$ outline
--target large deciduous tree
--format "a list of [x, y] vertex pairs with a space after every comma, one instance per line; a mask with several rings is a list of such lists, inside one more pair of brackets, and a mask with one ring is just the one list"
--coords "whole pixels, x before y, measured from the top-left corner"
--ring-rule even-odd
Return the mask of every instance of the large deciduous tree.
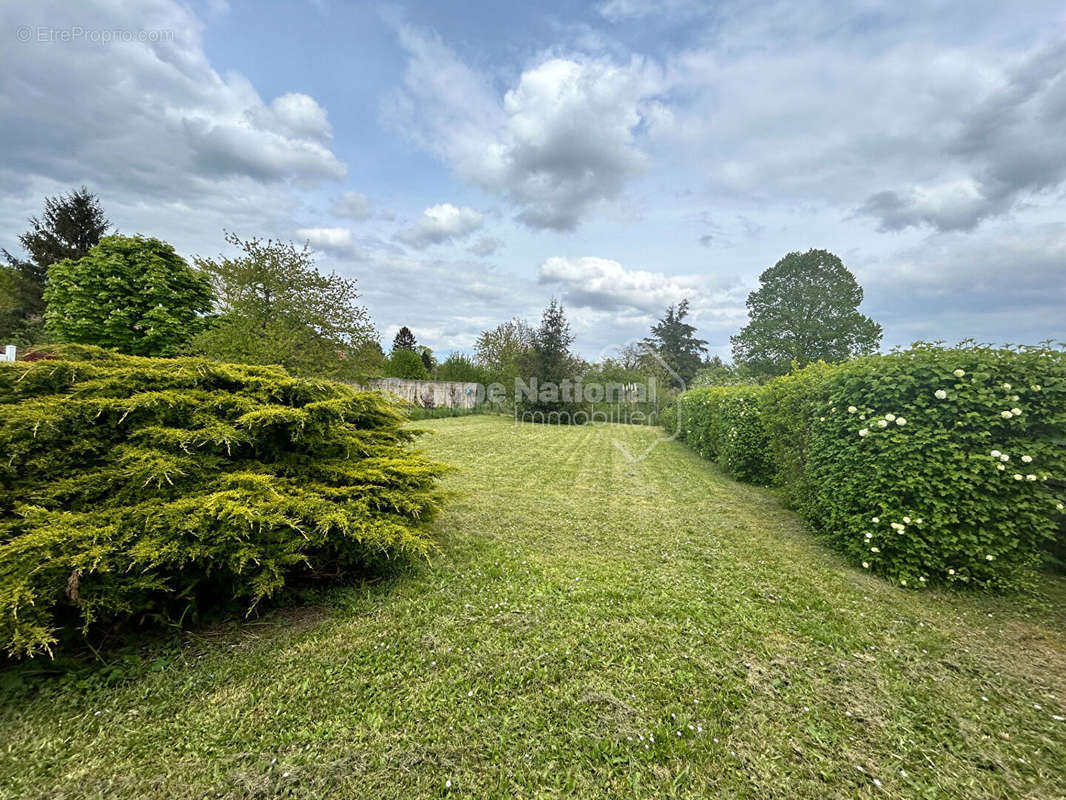
[[198, 258], [195, 263], [211, 278], [217, 294], [217, 316], [213, 325], [190, 343], [190, 350], [219, 360], [255, 364], [280, 364], [296, 375], [357, 379], [376, 373], [380, 366], [380, 350], [373, 345], [376, 335], [366, 309], [358, 305], [356, 282], [333, 273], [323, 275], [315, 266], [310, 250], [285, 242], [255, 239], [243, 240], [234, 234], [227, 234], [227, 242], [242, 251], [237, 257]]
[[48, 328], [62, 341], [102, 346], [133, 355], [154, 356], [173, 356], [199, 328], [204, 313], [210, 310], [212, 299], [210, 282], [204, 274], [189, 267], [170, 245], [156, 238], [116, 236], [105, 237], [82, 258], [62, 260], [49, 266], [44, 298], [47, 306], [45, 317]]
[[484, 379], [490, 383], [494, 382], [502, 384], [509, 390], [513, 389], [513, 381], [522, 374], [522, 366], [528, 352], [533, 348], [534, 333], [530, 326], [523, 320], [515, 318], [479, 335], [475, 345], [475, 363], [484, 370]]
[[761, 287], [750, 294], [746, 302], [750, 323], [731, 339], [735, 361], [745, 365], [757, 374], [777, 375], [787, 373], [794, 363], [799, 368], [815, 361], [836, 362], [877, 350], [882, 336], [881, 326], [857, 310], [863, 298], [863, 291], [852, 274], [837, 256], [827, 251], [811, 249], [805, 253], [791, 252], [760, 275]]
[[651, 336], [643, 340], [644, 344], [659, 354], [684, 382], [690, 382], [702, 364], [703, 355], [707, 352], [706, 341], [695, 337], [695, 327], [684, 321], [688, 314], [689, 304], [688, 299], [682, 299], [676, 306], [672, 305], [668, 307], [664, 317], [651, 328]]

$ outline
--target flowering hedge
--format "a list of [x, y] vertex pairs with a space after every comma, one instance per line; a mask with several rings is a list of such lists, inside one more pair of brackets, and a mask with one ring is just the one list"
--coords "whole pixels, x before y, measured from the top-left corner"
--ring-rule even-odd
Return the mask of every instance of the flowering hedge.
[[154, 359], [115, 355], [99, 349], [67, 346], [40, 361], [0, 364], [0, 589], [0, 646], [16, 656], [49, 651], [62, 632], [143, 614], [180, 613], [216, 598], [237, 598], [251, 605], [281, 589], [294, 572], [367, 566], [383, 558], [427, 553], [431, 541], [425, 524], [440, 506], [435, 480], [443, 468], [411, 451], [403, 415], [378, 394], [363, 393], [338, 383], [293, 378], [280, 368], [221, 364], [199, 359]]
[[[758, 422], [769, 442], [775, 483], [782, 488], [789, 503], [859, 565], [907, 586], [960, 582], [994, 589], [1015, 586], [1041, 558], [1045, 542], [1054, 537], [1063, 509], [1062, 491], [1050, 483], [1066, 474], [1066, 353], [1044, 348], [995, 349], [973, 346], [952, 349], [920, 344], [907, 351], [862, 358], [836, 366], [817, 365], [773, 381], [760, 390]], [[706, 422], [708, 431], [684, 431], [688, 441], [717, 443], [713, 456], [721, 460], [721, 443], [711, 431], [722, 429], [722, 397], [707, 407], [711, 418], [691, 418], [692, 424]], [[678, 403], [681, 410], [695, 405], [685, 394]]]
[[769, 483], [773, 475], [769, 452], [769, 443], [760, 412], [761, 387], [752, 386], [700, 387], [684, 393], [677, 399], [676, 408], [680, 417], [682, 438], [704, 457], [714, 460], [729, 474], [741, 480], [759, 484]]

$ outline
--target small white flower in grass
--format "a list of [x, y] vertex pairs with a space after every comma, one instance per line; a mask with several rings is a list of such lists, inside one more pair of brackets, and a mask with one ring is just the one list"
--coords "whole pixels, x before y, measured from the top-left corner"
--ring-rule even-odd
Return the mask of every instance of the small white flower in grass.
[[875, 546], [870, 548], [870, 552], [875, 553], [879, 553], [880, 551], [878, 547]]
[[1012, 385], [1009, 383], [1004, 382], [1001, 387], [1008, 391], [1012, 389]]
[[1036, 481], [1038, 477], [1034, 474], [1027, 474], [1026, 476], [1026, 480], [1031, 481]]
[[895, 420], [896, 419], [895, 415], [891, 413], [887, 413], [886, 415], [885, 413], [884, 419], [890, 422]]
[[1019, 473], [1015, 473], [1013, 476], [1016, 481], [1020, 481], [1023, 480], [1023, 475]]
[[1009, 410], [1005, 410], [1000, 413], [1000, 416], [1005, 419], [1009, 419], [1012, 418], [1013, 414]]
[[853, 405], [848, 407], [847, 411], [852, 414], [857, 413], [858, 409]]
[[862, 562], [862, 566], [864, 569], [868, 569], [869, 567], [870, 566], [868, 562], [864, 561]]
[[872, 538], [873, 534], [870, 532], [865, 532], [864, 537], [868, 540]]
[[1020, 416], [1023, 414], [1022, 413], [1021, 409], [1015, 407], [1011, 409], [1011, 414], [1014, 416]]
[[996, 465], [998, 470], [1003, 471], [1005, 471], [1005, 467], [1002, 463]]
[[907, 586], [907, 582], [906, 579], [902, 579], [901, 577], [900, 581], [901, 585]]
[[445, 788], [450, 789], [452, 785], [450, 779], [445, 781]]
[[1001, 451], [995, 449], [991, 451], [990, 455], [994, 458], [998, 458], [1002, 455]]
[[995, 557], [994, 555], [990, 554], [989, 554], [984, 557], [988, 561], [993, 561]]
[[879, 523], [880, 521], [879, 517], [875, 517], [877, 516], [871, 518], [871, 521], [875, 524]]
[[1062, 511], [1064, 510], [1064, 504], [1060, 502], [1056, 505], [1057, 510]]
[[926, 579], [923, 575], [923, 577], [919, 577], [919, 581], [923, 583], [927, 582], [926, 581]]
[[953, 569], [948, 569], [948, 575], [952, 575], [951, 576], [955, 575], [955, 570]]
[[923, 520], [922, 518], [918, 518], [914, 520], [915, 525], [916, 524], [919, 525], [923, 524]]
[[872, 780], [873, 784], [877, 787], [881, 787], [882, 785], [881, 781], [877, 778], [873, 778]]
[[965, 371], [960, 368], [953, 371], [953, 373], [956, 377], [960, 378], [964, 376], [965, 375]]
[[469, 691], [468, 692], [468, 697], [472, 697], [473, 695], [473, 691], [471, 690]]
[[1004, 453], [1000, 455], [1000, 460], [1005, 463], [1010, 461], [1010, 457], [1009, 455]]
[[1020, 397], [1017, 395], [1012, 395], [1011, 398], [1010, 398], [1012, 402], [1016, 402], [1020, 400]]
[[898, 417], [895, 421], [898, 426], [904, 426], [906, 423], [906, 419], [902, 417]]
[[861, 420], [866, 420], [866, 416], [867, 415], [863, 414], [859, 416], [860, 421]]
[[861, 437], [865, 437], [869, 435], [869, 430], [865, 428], [858, 430], [858, 435]]
[[1031, 456], [1027, 455], [1022, 455], [1021, 459], [1023, 463], [1031, 463], [1033, 459], [1032, 458]]
[[947, 392], [942, 389], [935, 391], [934, 396], [938, 399], [943, 400], [947, 398]]
[[877, 422], [878, 427], [883, 428], [887, 427], [888, 423], [887, 421], [882, 419]]
[[911, 518], [908, 516], [904, 516], [903, 519], [903, 523], [906, 524], [911, 524]]
[[1031, 388], [1034, 391], [1040, 391], [1042, 387], [1038, 384], [1034, 385], [1032, 385]]

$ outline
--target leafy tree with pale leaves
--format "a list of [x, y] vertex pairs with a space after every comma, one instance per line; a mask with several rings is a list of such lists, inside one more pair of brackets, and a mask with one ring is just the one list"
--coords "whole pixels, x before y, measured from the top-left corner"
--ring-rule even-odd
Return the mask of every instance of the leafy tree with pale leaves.
[[299, 249], [291, 243], [257, 239], [243, 240], [229, 233], [225, 241], [242, 251], [241, 255], [214, 259], [196, 258], [196, 265], [211, 277], [218, 299], [214, 324], [190, 343], [189, 350], [222, 361], [251, 364], [280, 364], [296, 375], [351, 379], [360, 379], [377, 372], [381, 362], [380, 351], [375, 345], [376, 335], [367, 310], [358, 304], [357, 282], [334, 273], [320, 273], [307, 246]]
[[504, 385], [509, 393], [513, 388], [515, 378], [521, 376], [523, 363], [527, 355], [533, 346], [534, 333], [530, 326], [523, 320], [515, 318], [479, 335], [475, 345], [475, 363], [484, 370], [484, 380], [489, 383], [495, 382]]
[[837, 256], [828, 251], [811, 249], [805, 253], [791, 252], [760, 275], [761, 287], [748, 296], [747, 305], [750, 322], [741, 332], [731, 338], [734, 360], [757, 374], [778, 375], [787, 373], [793, 366], [802, 367], [817, 361], [836, 362], [877, 351], [882, 335], [882, 327], [857, 310], [863, 299], [863, 291], [852, 274]]
[[429, 377], [423, 361], [421, 355], [413, 350], [400, 347], [393, 350], [386, 364], [385, 369], [386, 376], [405, 379], [424, 380]]
[[212, 297], [210, 282], [204, 274], [189, 267], [170, 245], [155, 238], [116, 236], [105, 237], [82, 258], [62, 260], [49, 266], [44, 298], [47, 305], [45, 319], [48, 329], [61, 341], [111, 348], [127, 354], [147, 356], [173, 356], [202, 325], [202, 315], [211, 309]]
[[437, 370], [437, 380], [450, 381], [485, 383], [484, 371], [464, 354], [456, 352], [449, 355], [440, 365]]

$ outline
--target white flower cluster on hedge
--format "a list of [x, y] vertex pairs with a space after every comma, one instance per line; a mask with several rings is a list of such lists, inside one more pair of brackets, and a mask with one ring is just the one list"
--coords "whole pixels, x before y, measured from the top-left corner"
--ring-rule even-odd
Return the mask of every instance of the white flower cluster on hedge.
[[712, 433], [723, 414], [730, 416], [728, 443], [732, 448], [765, 440], [770, 452], [770, 478], [782, 489], [787, 501], [857, 563], [904, 586], [919, 587], [938, 582], [960, 582], [993, 588], [1016, 585], [1041, 558], [1045, 541], [1054, 537], [1064, 502], [1049, 481], [1066, 477], [1066, 448], [1055, 445], [1049, 431], [1066, 423], [1066, 353], [1048, 348], [995, 349], [970, 346], [953, 349], [919, 344], [910, 350], [857, 359], [840, 365], [814, 365], [760, 387], [716, 387], [714, 396], [678, 400], [686, 421], [686, 440], [739, 478], [752, 480], [729, 465], [743, 460], [735, 452], [723, 461]]

